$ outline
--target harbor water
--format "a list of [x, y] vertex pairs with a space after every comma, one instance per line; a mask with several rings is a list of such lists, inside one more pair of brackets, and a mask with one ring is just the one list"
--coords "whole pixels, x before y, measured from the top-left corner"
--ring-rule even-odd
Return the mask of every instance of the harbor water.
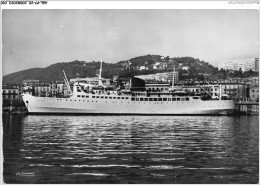
[[259, 179], [259, 115], [251, 116], [150, 116], [68, 116], [46, 115], [3, 115], [3, 153], [4, 157], [3, 168], [4, 183], [21, 184], [36, 183], [67, 184], [77, 184], [118, 183], [122, 184], [133, 183], [143, 184], [150, 183], [164, 184], [173, 183], [221, 183], [258, 183]]

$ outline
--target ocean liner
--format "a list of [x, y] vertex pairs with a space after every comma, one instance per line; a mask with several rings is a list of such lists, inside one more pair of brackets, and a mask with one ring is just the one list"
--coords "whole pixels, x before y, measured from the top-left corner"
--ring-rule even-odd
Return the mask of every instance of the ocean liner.
[[[218, 96], [214, 96], [215, 92], [210, 98], [204, 100], [202, 96], [188, 94], [184, 92], [176, 92], [173, 87], [168, 93], [162, 92], [149, 92], [144, 89], [146, 88], [137, 87], [133, 85], [129, 90], [123, 90], [113, 89], [103, 86], [101, 77], [102, 65], [102, 61], [101, 64], [99, 78], [99, 84], [95, 85], [84, 83], [74, 82], [70, 97], [40, 97], [25, 93], [21, 94], [29, 114], [52, 114], [50, 113], [59, 114], [112, 114], [135, 115], [197, 115], [195, 114], [205, 115], [231, 114], [235, 109], [235, 100], [225, 99], [221, 93], [221, 88], [219, 91]], [[64, 72], [65, 77], [64, 80], [67, 87], [70, 88], [70, 85]], [[132, 81], [130, 84], [134, 84]]]

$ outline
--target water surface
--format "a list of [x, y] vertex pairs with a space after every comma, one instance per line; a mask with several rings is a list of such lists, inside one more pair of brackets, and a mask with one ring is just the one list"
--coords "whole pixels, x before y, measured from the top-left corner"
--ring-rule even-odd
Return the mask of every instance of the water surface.
[[259, 116], [252, 116], [229, 117], [225, 116], [161, 116], [155, 117], [147, 116], [49, 116], [45, 115], [37, 116], [15, 116], [3, 115], [3, 125], [4, 183], [11, 183], [79, 183], [137, 183], [141, 184], [152, 183], [258, 183], [259, 165]]

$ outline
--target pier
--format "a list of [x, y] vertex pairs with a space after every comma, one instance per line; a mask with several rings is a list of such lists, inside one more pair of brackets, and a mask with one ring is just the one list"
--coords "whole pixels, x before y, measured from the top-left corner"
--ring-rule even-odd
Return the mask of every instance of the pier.
[[236, 111], [241, 114], [259, 114], [259, 102], [243, 101], [239, 102], [237, 102], [236, 105]]

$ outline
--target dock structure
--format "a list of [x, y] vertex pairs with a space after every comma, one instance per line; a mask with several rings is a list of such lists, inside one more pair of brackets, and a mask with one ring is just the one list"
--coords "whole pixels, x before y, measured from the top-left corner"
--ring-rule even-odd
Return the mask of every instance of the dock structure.
[[238, 113], [245, 114], [259, 114], [259, 102], [243, 101], [241, 102], [237, 102], [236, 105], [236, 110]]

